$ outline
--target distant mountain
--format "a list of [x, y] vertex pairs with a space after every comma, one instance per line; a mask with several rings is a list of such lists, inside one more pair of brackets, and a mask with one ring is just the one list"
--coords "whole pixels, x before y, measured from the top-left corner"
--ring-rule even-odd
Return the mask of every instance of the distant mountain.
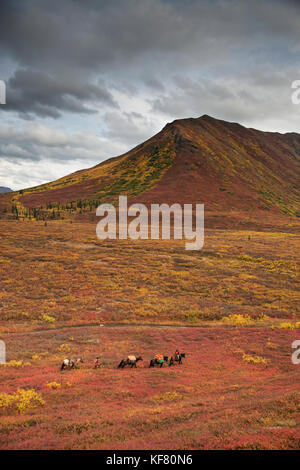
[[70, 216], [79, 218], [94, 217], [95, 209], [100, 202], [115, 201], [119, 194], [127, 194], [130, 198], [129, 202], [136, 201], [147, 203], [204, 203], [206, 212], [225, 214], [234, 211], [246, 214], [258, 211], [296, 216], [300, 214], [300, 134], [294, 133], [283, 134], [246, 128], [238, 124], [219, 120], [205, 115], [199, 118], [177, 120], [166, 125], [159, 133], [125, 154], [105, 161], [89, 169], [78, 171], [53, 182], [0, 197], [0, 212], [4, 205], [8, 214], [12, 208], [14, 217], [17, 211], [12, 203], [13, 196], [19, 217], [23, 212], [26, 216], [38, 218], [65, 218]]
[[0, 186], [0, 193], [5, 193], [12, 192], [13, 190], [7, 187], [4, 187]]

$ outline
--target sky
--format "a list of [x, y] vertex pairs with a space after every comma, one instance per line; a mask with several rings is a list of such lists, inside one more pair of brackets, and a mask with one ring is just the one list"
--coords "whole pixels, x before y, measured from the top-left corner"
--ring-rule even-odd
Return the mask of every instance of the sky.
[[112, 0], [47, 0], [0, 0], [0, 79], [6, 83], [6, 104], [0, 105], [0, 186], [7, 186], [15, 190], [33, 186], [56, 179], [76, 170], [92, 166], [108, 158], [124, 153], [161, 130], [166, 123], [177, 119], [207, 115], [267, 131], [300, 132], [300, 106], [292, 102], [292, 83], [300, 78], [300, 30], [299, 26], [300, 2], [287, 0]]

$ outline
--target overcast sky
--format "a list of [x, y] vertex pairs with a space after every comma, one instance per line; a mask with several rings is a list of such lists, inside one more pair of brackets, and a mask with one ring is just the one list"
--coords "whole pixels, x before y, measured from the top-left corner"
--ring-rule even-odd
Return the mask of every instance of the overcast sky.
[[107, 158], [121, 154], [158, 132], [166, 123], [178, 118], [197, 117], [206, 114], [259, 129], [283, 132], [293, 131], [300, 132], [300, 106], [291, 102], [291, 85], [294, 80], [300, 80], [300, 2], [285, 0], [87, 0], [61, 0], [57, 1], [29, 0], [0, 0], [0, 79], [5, 81], [7, 89], [6, 105], [0, 105], [0, 185], [20, 189], [55, 179], [76, 170], [94, 165]]

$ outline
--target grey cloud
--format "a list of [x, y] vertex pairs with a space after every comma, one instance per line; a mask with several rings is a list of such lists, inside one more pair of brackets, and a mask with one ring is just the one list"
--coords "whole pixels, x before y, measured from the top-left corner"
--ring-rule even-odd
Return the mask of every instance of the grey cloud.
[[159, 130], [157, 123], [139, 113], [133, 112], [130, 113], [124, 112], [111, 111], [106, 113], [104, 117], [104, 121], [106, 125], [106, 131], [102, 132], [104, 136], [112, 141], [121, 142], [125, 143], [128, 148], [132, 147], [142, 142], [150, 137]]
[[146, 76], [148, 75], [141, 77], [146, 86], [153, 90], [161, 92], [165, 90], [165, 88], [162, 82], [154, 76]]
[[[237, 67], [246, 68], [253, 57], [265, 64], [267, 59], [275, 67], [279, 57], [282, 63], [299, 58], [298, 23], [299, 6], [296, 2], [275, 0], [271, 2], [236, 0], [169, 1], [163, 0], [116, 0], [109, 2], [60, 0], [54, 4], [45, 0], [28, 0], [24, 1], [4, 1], [0, 3], [0, 54], [15, 61], [17, 70], [8, 82], [8, 104], [4, 110], [21, 112], [25, 118], [34, 116], [58, 118], [64, 112], [90, 114], [96, 112], [99, 106], [112, 107], [116, 105], [110, 93], [113, 89], [133, 96], [142, 91], [143, 85], [149, 92], [162, 93], [169, 88], [170, 74], [193, 76], [199, 68], [220, 67], [215, 73], [222, 73], [222, 67], [235, 72]], [[99, 79], [108, 81], [109, 87], [95, 85]]]
[[[195, 117], [205, 114], [266, 129], [295, 130], [299, 128], [300, 106], [293, 106], [290, 98], [292, 81], [300, 78], [300, 71], [295, 68], [300, 58], [299, 35], [300, 1], [278, 0], [269, 1], [223, 0], [116, 0], [109, 2], [94, 0], [62, 0], [53, 3], [46, 0], [3, 0], [0, 4], [0, 56], [4, 77], [7, 81], [7, 105], [1, 108], [1, 119], [7, 125], [0, 128], [0, 173], [2, 186], [10, 186], [11, 172], [15, 171], [19, 178], [13, 187], [22, 183], [21, 166], [24, 171], [24, 184], [28, 183], [30, 172], [35, 185], [43, 179], [42, 168], [54, 168], [48, 179], [60, 176], [67, 172], [124, 152], [159, 131], [167, 121], [183, 117]], [[38, 122], [43, 118], [52, 118], [68, 127], [69, 134], [24, 121], [30, 119]], [[34, 164], [38, 166], [38, 173], [32, 169]], [[84, 131], [92, 127], [94, 134]], [[97, 128], [101, 137], [95, 135]]]
[[299, 115], [291, 102], [291, 83], [294, 77], [297, 77], [297, 70], [293, 68], [288, 70], [280, 71], [268, 70], [256, 68], [241, 72], [237, 77], [223, 77], [211, 79], [201, 77], [197, 79], [192, 79], [184, 77], [175, 77], [168, 93], [164, 93], [150, 101], [154, 113], [161, 113], [171, 119], [178, 117], [197, 117], [203, 114], [210, 114], [218, 118], [232, 121], [236, 121], [246, 125], [257, 124], [259, 120], [261, 128], [268, 128], [268, 122], [277, 120], [280, 127], [284, 118], [294, 125]]
[[80, 66], [93, 69], [101, 64], [106, 64], [119, 60], [123, 62], [135, 58], [138, 54], [162, 47], [165, 51], [178, 48], [178, 43], [187, 33], [190, 29], [187, 24], [184, 29], [175, 8], [171, 6], [158, 1], [132, 0], [126, 0], [110, 2], [98, 2], [94, 8], [87, 8], [85, 3], [68, 0], [61, 0], [54, 9], [49, 2], [32, 0], [28, 2], [3, 2], [1, 7], [0, 40], [2, 49], [13, 55], [18, 62], [33, 66], [37, 63], [53, 66], [61, 63], [63, 67]]
[[[42, 0], [33, 0], [25, 2], [1, 2], [0, 46], [14, 56], [17, 61], [23, 64], [34, 66], [38, 63], [46, 66], [79, 67], [93, 69], [116, 62], [123, 64], [129, 60], [138, 60], [150, 52], [162, 53], [167, 52], [176, 52], [177, 60], [180, 53], [193, 52], [196, 57], [209, 57], [213, 51], [222, 57], [228, 46], [236, 46], [236, 39], [240, 42], [258, 44], [262, 37], [266, 39], [278, 34], [296, 42], [295, 36], [298, 32], [298, 17], [299, 9], [296, 3], [287, 1], [261, 2], [257, 0], [250, 2], [243, 0], [172, 2], [153, 0], [114, 0], [114, 2], [76, 2], [69, 0], [62, 0], [54, 6], [50, 3]], [[254, 38], [258, 33], [257, 42]]]
[[124, 153], [127, 149], [125, 145], [119, 142], [112, 142], [104, 137], [98, 137], [88, 132], [75, 132], [71, 134], [39, 124], [28, 123], [21, 129], [14, 126], [0, 126], [0, 184], [5, 181], [8, 186], [14, 189], [20, 189], [40, 184], [53, 180], [80, 169], [90, 167], [108, 158]]
[[37, 125], [33, 123], [27, 125], [21, 129], [11, 126], [0, 126], [0, 159], [9, 159], [16, 162], [22, 160], [39, 161], [44, 160], [61, 162], [72, 160], [79, 160], [82, 162], [90, 162], [97, 163], [106, 158], [117, 155], [124, 150], [124, 145], [117, 143], [112, 143], [104, 137], [100, 137], [88, 132], [76, 132], [71, 135], [57, 129], [53, 129], [43, 125]]
[[97, 109], [90, 107], [82, 103], [93, 103], [92, 106], [99, 104], [106, 107], [117, 107], [110, 92], [93, 84], [84, 82], [68, 76], [51, 76], [42, 72], [22, 69], [16, 71], [13, 77], [10, 78], [7, 85], [7, 104], [4, 110], [7, 111], [13, 110], [23, 114], [28, 117], [33, 114], [42, 117], [49, 116], [55, 118], [60, 116], [62, 111], [74, 113], [83, 113], [87, 114], [96, 113]]

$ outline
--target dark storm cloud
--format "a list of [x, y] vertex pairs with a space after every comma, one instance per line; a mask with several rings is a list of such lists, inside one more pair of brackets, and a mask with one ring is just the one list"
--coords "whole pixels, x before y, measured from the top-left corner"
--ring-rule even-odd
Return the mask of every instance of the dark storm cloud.
[[185, 25], [172, 6], [164, 4], [158, 1], [139, 0], [127, 0], [95, 3], [95, 8], [88, 8], [91, 3], [62, 0], [53, 7], [50, 2], [31, 0], [24, 2], [5, 2], [1, 4], [0, 42], [2, 49], [13, 55], [18, 62], [28, 65], [44, 64], [48, 67], [60, 63], [63, 67], [80, 66], [86, 69], [93, 69], [101, 64], [109, 64], [117, 60], [123, 63], [151, 50], [177, 50], [180, 42], [184, 44], [186, 37], [193, 34], [194, 26], [191, 30], [190, 25]]
[[[39, 163], [39, 171], [33, 179], [36, 185], [43, 172], [42, 160], [59, 165], [63, 162], [79, 161], [78, 168], [124, 151], [149, 137], [168, 121], [183, 117], [194, 117], [205, 114], [266, 129], [297, 129], [300, 107], [293, 106], [290, 98], [292, 81], [300, 78], [299, 1], [279, 0], [113, 0], [62, 0], [55, 2], [43, 0], [1, 0], [0, 5], [0, 61], [2, 67], [0, 79], [7, 79], [7, 104], [1, 107], [1, 116], [4, 126], [0, 127], [0, 157], [7, 167], [0, 174], [1, 178], [9, 177], [14, 171], [19, 175], [15, 184], [19, 186], [22, 180], [22, 164]], [[56, 133], [48, 126], [32, 128], [28, 121], [64, 123], [61, 132]], [[34, 166], [27, 166], [25, 182], [26, 186]], [[14, 126], [23, 126], [22, 130], [15, 132]], [[4, 180], [0, 184], [7, 186], [11, 185]], [[9, 167], [7, 161], [19, 166]], [[100, 139], [92, 137], [99, 132]], [[56, 174], [62, 176], [64, 171]]]
[[161, 92], [168, 86], [164, 82], [170, 73], [187, 75], [195, 68], [249, 60], [254, 51], [257, 61], [266, 62], [266, 50], [271, 60], [278, 61], [278, 53], [283, 61], [291, 60], [291, 53], [285, 54], [280, 49], [287, 44], [297, 52], [298, 44], [298, 24], [299, 4], [287, 1], [261, 2], [257, 0], [250, 2], [243, 0], [211, 1], [115, 0], [111, 2], [62, 0], [55, 3], [43, 0], [1, 1], [0, 6], [0, 51], [3, 57], [10, 57], [16, 64], [17, 70], [8, 83], [9, 100], [5, 111], [14, 110], [28, 115], [34, 113], [39, 117], [48, 116], [56, 118], [64, 111], [76, 113], [92, 113], [96, 110], [91, 103], [98, 100], [104, 107], [116, 106], [108, 89], [95, 86], [95, 79], [106, 77], [122, 89], [127, 80], [129, 93], [134, 91], [140, 83], [157, 92]]
[[51, 76], [45, 73], [37, 71], [21, 69], [16, 71], [13, 77], [10, 78], [7, 85], [7, 103], [6, 110], [14, 110], [20, 112], [27, 118], [34, 113], [38, 116], [42, 117], [49, 116], [57, 119], [61, 115], [60, 111], [66, 111], [76, 113], [96, 113], [98, 110], [87, 106], [86, 103], [100, 104], [111, 107], [117, 107], [117, 105], [108, 91], [90, 83], [86, 83], [70, 76], [65, 77], [61, 76]]
[[143, 56], [149, 52], [176, 52], [193, 51], [197, 57], [211, 55], [211, 51], [234, 45], [234, 41], [253, 42], [256, 35], [267, 38], [276, 35], [297, 42], [299, 9], [296, 3], [287, 1], [281, 2], [274, 0], [269, 2], [237, 0], [213, 1], [209, 0], [182, 2], [151, 0], [115, 0], [111, 2], [76, 2], [69, 0], [62, 0], [56, 3], [40, 0], [1, 2], [0, 39], [1, 48], [13, 56], [20, 63], [27, 65], [43, 64], [47, 66], [80, 67], [95, 69], [100, 65], [108, 65], [116, 61], [123, 63]]

